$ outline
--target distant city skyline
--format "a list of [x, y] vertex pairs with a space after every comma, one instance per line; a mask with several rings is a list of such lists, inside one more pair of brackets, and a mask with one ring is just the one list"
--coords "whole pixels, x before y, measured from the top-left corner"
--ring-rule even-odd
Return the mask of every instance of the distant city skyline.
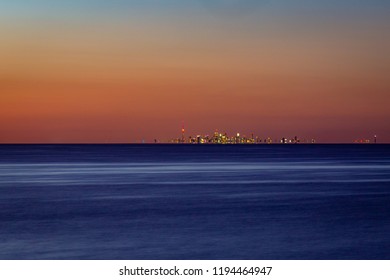
[[167, 141], [173, 137], [180, 137], [181, 124], [185, 122], [187, 135], [205, 135], [217, 129], [231, 135], [239, 132], [246, 135], [252, 134], [273, 139], [298, 136], [304, 139], [315, 139], [321, 143], [352, 143], [358, 140], [373, 140], [376, 134], [378, 143], [390, 143], [390, 35], [390, 2], [382, 0], [365, 1], [343, 0], [336, 1], [304, 0], [291, 1], [283, 0], [270, 1], [172, 0], [161, 1], [143, 0], [94, 1], [80, 0], [59, 1], [37, 0], [25, 1], [0, 1], [0, 31], [2, 35], [0, 50], [0, 143], [130, 143], [153, 142], [155, 138]]
[[[224, 131], [217, 129], [211, 132], [205, 134], [195, 133], [197, 132], [189, 133], [187, 130], [183, 121], [179, 134], [178, 130], [176, 135], [168, 139], [162, 139], [154, 138], [152, 141], [143, 139], [139, 143], [157, 143], [162, 144], [166, 143], [183, 144], [312, 144], [319, 143], [317, 144], [327, 143], [309, 136], [301, 137], [295, 134], [295, 136], [283, 134], [271, 137], [265, 132], [259, 135], [253, 133], [240, 133], [238, 130], [236, 133], [230, 134]], [[372, 135], [372, 137], [359, 137], [346, 143], [363, 144], [379, 144], [377, 135]]]
[[238, 132], [236, 134], [230, 135], [225, 132], [221, 132], [217, 130], [210, 134], [204, 135], [199, 134], [191, 135], [187, 135], [183, 124], [181, 131], [181, 137], [173, 138], [168, 141], [162, 141], [158, 139], [154, 139], [154, 143], [163, 143], [186, 144], [271, 144], [275, 143], [288, 144], [310, 143], [312, 144], [316, 143], [316, 140], [312, 138], [310, 139], [303, 139], [296, 136], [290, 138], [286, 137], [283, 137], [279, 139], [273, 139], [270, 137], [266, 137], [264, 138], [253, 133], [249, 135], [242, 134]]

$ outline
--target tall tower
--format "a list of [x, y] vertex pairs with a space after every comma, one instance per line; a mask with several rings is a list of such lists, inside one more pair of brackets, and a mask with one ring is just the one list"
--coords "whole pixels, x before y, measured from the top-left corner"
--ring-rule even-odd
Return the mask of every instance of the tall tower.
[[180, 142], [185, 143], [185, 138], [184, 133], [185, 135], [184, 121], [182, 123], [182, 131], [181, 129], [182, 135], [182, 141]]

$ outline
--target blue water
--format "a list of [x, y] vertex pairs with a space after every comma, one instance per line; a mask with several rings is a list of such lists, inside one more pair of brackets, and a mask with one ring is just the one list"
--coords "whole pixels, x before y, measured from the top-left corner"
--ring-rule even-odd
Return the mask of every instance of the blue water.
[[390, 259], [390, 145], [234, 145], [230, 146], [200, 145], [0, 145], [0, 259]]

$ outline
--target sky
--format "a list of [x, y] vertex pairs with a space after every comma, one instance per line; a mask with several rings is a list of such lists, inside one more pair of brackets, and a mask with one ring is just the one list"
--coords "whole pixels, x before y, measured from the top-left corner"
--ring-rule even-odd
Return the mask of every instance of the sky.
[[276, 139], [297, 137], [317, 140], [322, 143], [350, 143], [357, 139], [373, 139], [376, 134], [379, 142], [390, 143], [390, 1], [330, 0], [326, 1], [310, 0], [187, 0], [116, 0], [108, 1], [94, 0], [42, 1], [0, 0], [0, 143], [127, 143], [150, 142], [156, 139], [164, 141], [181, 136], [181, 127], [184, 122], [187, 135], [211, 134], [216, 130], [230, 134], [255, 135]]

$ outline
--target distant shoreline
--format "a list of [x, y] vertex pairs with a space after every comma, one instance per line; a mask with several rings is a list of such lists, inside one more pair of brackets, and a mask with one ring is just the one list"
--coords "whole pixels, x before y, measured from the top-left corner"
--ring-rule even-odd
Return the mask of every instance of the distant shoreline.
[[386, 145], [390, 145], [390, 143], [330, 143], [290, 143], [286, 144], [282, 143], [256, 143], [246, 144], [242, 143], [236, 144], [223, 144], [209, 143], [205, 144], [187, 143], [78, 143], [73, 143], [0, 143], [0, 146], [13, 145], [131, 145], [154, 146], [161, 146], [165, 145], [174, 146], [276, 146], [300, 146], [304, 145], [307, 146], [330, 145], [348, 145], [365, 146]]

